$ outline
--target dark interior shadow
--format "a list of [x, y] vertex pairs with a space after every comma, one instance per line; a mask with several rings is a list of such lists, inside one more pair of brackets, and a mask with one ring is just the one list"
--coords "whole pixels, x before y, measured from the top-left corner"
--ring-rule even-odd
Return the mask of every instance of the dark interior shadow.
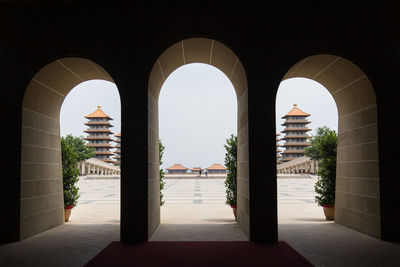
[[324, 221], [328, 223], [280, 223], [278, 232], [279, 240], [285, 241], [316, 266], [400, 266], [400, 258], [397, 256], [400, 255], [400, 246], [397, 244], [383, 241], [378, 238], [370, 236], [332, 221]]
[[[82, 266], [95, 256], [111, 242], [116, 241], [120, 239], [120, 225], [111, 223], [93, 224], [78, 224], [66, 223], [18, 242], [7, 244], [0, 247], [0, 266]], [[67, 251], [68, 251], [68, 257], [59, 257]]]

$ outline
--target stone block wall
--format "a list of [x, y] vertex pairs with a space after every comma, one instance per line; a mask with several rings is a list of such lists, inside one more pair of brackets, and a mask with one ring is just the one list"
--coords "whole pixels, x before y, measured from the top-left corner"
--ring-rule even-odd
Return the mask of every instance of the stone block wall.
[[158, 119], [158, 102], [151, 92], [149, 90], [148, 95], [148, 162], [148, 235], [149, 239], [160, 223], [160, 193], [159, 164], [159, 142]]
[[335, 210], [336, 214], [336, 222], [370, 235], [377, 237], [381, 237], [379, 155], [378, 148], [378, 133], [377, 102], [374, 90], [370, 81], [366, 75], [358, 66], [346, 59], [332, 55], [317, 55], [306, 58], [295, 65], [284, 78], [303, 77], [315, 80], [327, 88], [335, 100], [338, 110], [338, 138], [337, 161], [336, 196]]
[[23, 101], [22, 112], [21, 139], [21, 157], [20, 232], [20, 240], [64, 223], [64, 212], [63, 189], [61, 157], [60, 130], [59, 114], [65, 97], [75, 86], [84, 81], [92, 79], [101, 79], [112, 81], [109, 75], [98, 65], [88, 60], [80, 58], [65, 58], [54, 61], [43, 67], [33, 78], [26, 89]]

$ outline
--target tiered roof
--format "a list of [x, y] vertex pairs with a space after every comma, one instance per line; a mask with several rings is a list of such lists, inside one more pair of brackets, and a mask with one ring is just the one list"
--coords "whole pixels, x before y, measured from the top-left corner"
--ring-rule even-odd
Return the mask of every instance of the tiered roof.
[[312, 114], [306, 113], [304, 112], [297, 107], [297, 104], [293, 104], [293, 108], [284, 116], [281, 118], [284, 119], [287, 117], [292, 116], [303, 116], [307, 117], [311, 115]]
[[190, 168], [187, 168], [180, 164], [175, 164], [170, 167], [165, 169], [168, 170], [187, 170]]
[[[92, 126], [105, 126], [100, 129], [90, 128], [83, 131], [89, 134], [89, 136], [83, 139], [90, 141], [87, 145], [88, 147], [92, 147], [96, 148], [95, 154], [97, 158], [110, 163], [115, 162], [107, 157], [115, 154], [111, 152], [110, 153], [109, 149], [114, 147], [108, 142], [113, 141], [109, 135], [113, 133], [107, 128], [113, 127], [108, 121], [113, 119], [102, 111], [99, 105], [96, 110], [90, 114], [84, 117], [90, 121], [86, 122], [85, 125]], [[97, 118], [102, 119], [106, 119], [103, 121], [98, 121], [92, 120]], [[95, 136], [96, 132], [102, 134], [101, 136]], [[104, 142], [101, 143], [95, 143], [96, 140]]]
[[[281, 132], [286, 134], [281, 140], [285, 140], [285, 144], [281, 145], [281, 147], [285, 147], [285, 151], [281, 152], [281, 155], [290, 154], [294, 154], [298, 155], [304, 153], [304, 148], [310, 145], [307, 141], [308, 135], [307, 137], [306, 132], [312, 130], [304, 125], [311, 123], [305, 119], [312, 114], [304, 112], [297, 107], [297, 104], [293, 104], [293, 108], [284, 116], [281, 118], [286, 120], [282, 125], [287, 127]], [[292, 157], [288, 158], [285, 157], [279, 160], [284, 161], [292, 160]], [[297, 139], [299, 140], [292, 140]]]
[[117, 148], [121, 148], [121, 144], [120, 146], [121, 140], [121, 131], [120, 133], [113, 135], [118, 138], [113, 141], [117, 143], [118, 144], [114, 147]]
[[121, 140], [121, 131], [120, 133], [113, 135], [118, 138], [117, 139], [113, 141], [117, 143], [114, 147], [118, 150], [114, 151], [114, 153], [117, 155], [113, 158], [116, 159], [118, 161], [120, 160], [121, 156], [120, 157], [121, 151], [120, 152], [121, 144], [120, 146]]
[[205, 169], [207, 170], [226, 170], [227, 168], [219, 164], [214, 164], [209, 167]]
[[279, 137], [280, 133], [276, 133], [276, 152], [278, 153], [282, 151], [278, 148], [282, 146], [278, 143], [281, 139], [279, 139], [278, 135]]
[[108, 118], [108, 120], [112, 120], [114, 119], [108, 116], [108, 115], [103, 112], [100, 105], [98, 105], [97, 110], [96, 110], [92, 113], [84, 117], [88, 119], [93, 118]]

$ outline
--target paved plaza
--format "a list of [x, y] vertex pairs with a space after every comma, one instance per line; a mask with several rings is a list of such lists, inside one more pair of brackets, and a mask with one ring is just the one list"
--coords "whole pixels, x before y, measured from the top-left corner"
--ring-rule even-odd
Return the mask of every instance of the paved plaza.
[[[200, 209], [199, 205], [191, 207], [192, 205], [199, 204], [206, 204], [217, 209], [221, 209], [220, 205], [226, 208], [231, 216], [232, 213], [230, 207], [225, 204], [225, 192], [224, 179], [220, 178], [214, 179], [210, 178], [184, 179], [173, 179], [165, 179], [166, 183], [163, 191], [165, 204], [161, 209], [162, 217], [162, 221], [164, 216], [173, 216], [169, 214], [171, 207], [176, 206], [177, 210], [176, 212], [184, 214], [185, 205], [196, 209]], [[302, 219], [310, 221], [313, 219], [317, 221], [321, 220], [324, 221], [324, 216], [320, 207], [317, 206], [314, 200], [315, 195], [314, 186], [316, 178], [286, 178], [278, 179], [278, 213], [280, 221], [301, 221]], [[96, 218], [97, 208], [93, 207], [104, 206], [104, 210], [112, 210], [111, 217], [119, 216], [120, 190], [120, 179], [100, 179], [98, 180], [81, 178], [78, 183], [79, 191], [81, 195], [79, 200], [78, 205], [71, 216], [71, 221], [80, 221], [81, 216]], [[81, 214], [80, 210], [88, 210], [92, 211], [89, 213]], [[111, 207], [116, 204], [118, 207]]]
[[[247, 240], [240, 228], [235, 222], [232, 210], [225, 202], [225, 193], [224, 178], [173, 179], [165, 179], [166, 183], [163, 191], [165, 203], [161, 208], [161, 224], [150, 239], [154, 241], [185, 241]], [[87, 223], [98, 224], [104, 222], [111, 224], [118, 224], [120, 215], [119, 205], [120, 197], [120, 179], [105, 179], [95, 180], [81, 178], [78, 184], [81, 196], [78, 203], [71, 216], [71, 224]], [[314, 201], [314, 185], [317, 178], [284, 178], [278, 180], [278, 217], [279, 223], [333, 223], [325, 221], [322, 210]]]
[[[78, 184], [81, 196], [77, 206], [73, 210], [69, 222], [21, 241], [0, 246], [0, 266], [82, 266], [113, 241], [119, 240], [120, 212], [120, 179], [86, 179], [82, 176]], [[400, 255], [400, 246], [394, 243], [384, 242], [335, 223], [326, 221], [321, 208], [314, 201], [314, 185], [316, 178], [299, 178], [281, 177], [278, 181], [278, 205], [279, 239], [287, 242], [316, 266], [400, 266], [400, 259], [395, 255]], [[212, 240], [248, 240], [234, 220], [231, 208], [225, 204], [225, 188], [222, 179], [167, 179], [164, 192], [165, 205], [161, 207], [161, 224], [150, 240], [169, 241], [195, 240], [199, 241]]]
[[[224, 179], [220, 178], [215, 179], [211, 178], [183, 179], [178, 179], [165, 179], [166, 184], [163, 191], [165, 204], [225, 204], [225, 190]], [[119, 204], [120, 198], [120, 179], [86, 179], [84, 177], [79, 180], [78, 184], [80, 196], [78, 203], [79, 207], [89, 204], [102, 204], [106, 205]], [[315, 204], [314, 199], [315, 194], [314, 189], [316, 178], [284, 178], [278, 180], [278, 203], [283, 205], [286, 204]]]
[[223, 179], [205, 179], [199, 178], [197, 179], [165, 179], [166, 183], [163, 192], [165, 200], [165, 204], [225, 204], [225, 188]]
[[[178, 179], [165, 179], [166, 183], [163, 191], [165, 203], [161, 208], [161, 223], [164, 224], [219, 224], [236, 224], [233, 215], [231, 208], [225, 204], [225, 192], [224, 179], [220, 178], [214, 179], [210, 178], [184, 179]], [[81, 195], [77, 206], [73, 211], [71, 218], [71, 223], [78, 223], [82, 221], [94, 223], [101, 222], [108, 217], [108, 222], [119, 222], [120, 186], [120, 179], [85, 179], [83, 176], [78, 183], [79, 191]], [[278, 215], [280, 223], [287, 222], [326, 222], [321, 208], [317, 206], [314, 200], [315, 195], [314, 188], [316, 178], [286, 178], [282, 179], [278, 179]], [[187, 239], [194, 240], [189, 235]], [[165, 236], [162, 238], [169, 238]]]

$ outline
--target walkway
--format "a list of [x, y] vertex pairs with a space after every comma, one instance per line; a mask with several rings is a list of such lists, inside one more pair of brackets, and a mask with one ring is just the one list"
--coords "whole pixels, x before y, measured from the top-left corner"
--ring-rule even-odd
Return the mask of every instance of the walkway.
[[225, 204], [225, 188], [223, 179], [166, 179], [166, 184], [164, 192], [165, 203], [161, 208], [161, 224], [150, 239], [152, 241], [244, 241], [248, 239], [236, 223], [232, 210], [229, 206]]

